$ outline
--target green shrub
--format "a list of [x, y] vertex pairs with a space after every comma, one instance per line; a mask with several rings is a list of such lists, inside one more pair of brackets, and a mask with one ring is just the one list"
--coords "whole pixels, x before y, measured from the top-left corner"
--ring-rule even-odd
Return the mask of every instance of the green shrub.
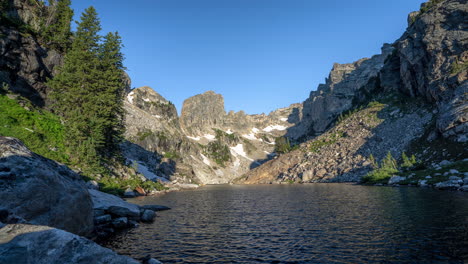
[[453, 74], [454, 75], [464, 71], [467, 71], [468, 69], [468, 61], [464, 62], [460, 62], [457, 60], [453, 62], [451, 68], [451, 74]]
[[379, 167], [374, 169], [362, 178], [361, 181], [363, 183], [368, 183], [372, 184], [379, 183], [387, 183], [391, 176], [399, 172], [398, 167], [397, 161], [393, 158], [390, 152], [388, 152], [387, 156], [383, 159]]
[[282, 154], [290, 152], [292, 148], [290, 142], [289, 138], [282, 136], [281, 137], [277, 137], [275, 140], [275, 147], [274, 151], [277, 153]]
[[137, 132], [137, 133], [136, 137], [138, 141], [143, 141], [148, 137], [153, 136], [154, 134], [151, 130], [147, 129], [145, 129], [145, 130]]
[[224, 167], [224, 163], [230, 161], [231, 157], [229, 147], [225, 145], [218, 140], [209, 143], [208, 145], [204, 146], [204, 154], [215, 160], [216, 163], [221, 166]]
[[413, 155], [409, 158], [404, 151], [402, 154], [402, 161], [403, 163], [401, 165], [402, 168], [411, 168], [415, 166], [418, 163], [416, 159], [415, 155]]
[[312, 141], [309, 145], [309, 151], [318, 153], [322, 147], [336, 143], [338, 139], [343, 137], [345, 136], [344, 132], [340, 131], [337, 131], [324, 138], [319, 139]]
[[428, 2], [423, 5], [420, 9], [420, 14], [427, 12], [429, 10], [439, 3], [443, 1], [444, 0], [429, 0]]
[[133, 175], [127, 179], [122, 179], [117, 177], [105, 176], [98, 181], [100, 186], [100, 190], [104, 192], [116, 195], [124, 195], [125, 190], [129, 188], [133, 190], [138, 187], [142, 188], [147, 192], [154, 191], [154, 190], [158, 191], [168, 189], [161, 184], [161, 183], [148, 180], [146, 181], [141, 180], [137, 175]]
[[212, 128], [215, 133], [215, 137], [217, 140], [221, 140], [225, 141], [229, 144], [237, 143], [238, 141], [238, 137], [233, 133], [230, 134], [219, 129]]
[[165, 151], [164, 158], [172, 159], [174, 160], [180, 158], [180, 155], [178, 153], [170, 151], [167, 151], [166, 153]]

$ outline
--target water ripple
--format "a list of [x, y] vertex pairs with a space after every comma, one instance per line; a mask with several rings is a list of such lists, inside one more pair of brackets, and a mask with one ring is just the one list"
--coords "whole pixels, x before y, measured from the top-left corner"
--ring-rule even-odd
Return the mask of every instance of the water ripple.
[[138, 228], [117, 235], [103, 244], [123, 254], [138, 258], [151, 254], [165, 263], [464, 263], [468, 258], [468, 195], [464, 193], [435, 191], [430, 189], [371, 187], [340, 184], [318, 184], [314, 185], [270, 186], [209, 186], [196, 190], [171, 193], [161, 197], [149, 197], [132, 200], [140, 204], [162, 204], [174, 208], [168, 211], [160, 212], [154, 224], [143, 224]]

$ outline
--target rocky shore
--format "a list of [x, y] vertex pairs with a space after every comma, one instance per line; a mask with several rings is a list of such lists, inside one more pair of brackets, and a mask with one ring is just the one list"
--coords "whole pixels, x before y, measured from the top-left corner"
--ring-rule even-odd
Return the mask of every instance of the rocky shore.
[[417, 171], [410, 171], [402, 175], [394, 175], [389, 179], [387, 183], [378, 183], [373, 185], [382, 186], [384, 185], [397, 187], [400, 186], [413, 186], [433, 188], [441, 190], [455, 190], [468, 192], [468, 159], [455, 162], [444, 160], [439, 163], [432, 164], [431, 168]]
[[[7, 137], [0, 137], [0, 186], [2, 190], [0, 194], [0, 263], [141, 263], [128, 257], [121, 256], [110, 250], [102, 247], [91, 240], [106, 237], [115, 231], [138, 226], [140, 222], [153, 222], [157, 211], [171, 209], [165, 206], [153, 205], [146, 205], [141, 207], [127, 202], [119, 197], [92, 189], [87, 188], [93, 185], [86, 184], [78, 174], [64, 165], [37, 155], [24, 146], [22, 142], [16, 139]], [[147, 258], [143, 263], [158, 263], [155, 259]]]

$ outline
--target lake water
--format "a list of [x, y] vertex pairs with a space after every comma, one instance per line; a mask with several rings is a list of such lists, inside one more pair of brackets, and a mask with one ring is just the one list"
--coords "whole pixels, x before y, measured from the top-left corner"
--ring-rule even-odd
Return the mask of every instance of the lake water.
[[141, 224], [139, 228], [130, 230], [115, 236], [104, 245], [124, 255], [140, 258], [149, 254], [165, 263], [383, 263], [461, 263], [468, 260], [468, 193], [416, 188], [400, 188], [365, 186], [342, 184], [311, 184], [307, 185], [282, 185], [240, 186], [234, 185], [208, 186], [195, 190], [175, 192], [158, 197], [147, 197], [131, 201], [140, 204], [159, 204], [169, 206], [172, 210], [159, 212], [154, 224]]

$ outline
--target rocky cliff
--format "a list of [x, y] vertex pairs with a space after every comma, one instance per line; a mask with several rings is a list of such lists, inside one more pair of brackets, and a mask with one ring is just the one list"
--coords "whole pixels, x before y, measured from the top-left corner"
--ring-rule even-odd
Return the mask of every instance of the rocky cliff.
[[226, 113], [222, 96], [211, 91], [189, 98], [184, 102], [181, 117], [177, 117], [177, 112], [173, 104], [169, 102], [149, 87], [140, 87], [128, 93], [125, 105], [127, 111], [126, 124], [127, 130], [126, 137], [128, 141], [124, 145], [125, 156], [143, 170], [148, 170], [150, 177], [167, 179], [173, 181], [203, 183], [226, 183], [239, 176], [272, 157], [274, 150], [275, 137], [283, 136], [286, 131], [298, 118], [294, 118], [294, 113], [299, 113], [300, 105], [294, 105], [290, 107], [276, 110], [268, 115], [248, 115], [242, 112], [232, 112]]
[[341, 64], [335, 63], [325, 83], [319, 85], [316, 91], [312, 91], [308, 99], [303, 102], [302, 114], [299, 123], [290, 129], [287, 134], [289, 137], [298, 139], [301, 141], [321, 134], [329, 128], [340, 114], [352, 108], [359, 100], [363, 100], [366, 94], [373, 92], [377, 84], [376, 79], [384, 64], [385, 59], [393, 52], [394, 48], [387, 44], [382, 47], [382, 53], [369, 58], [365, 58], [349, 64]]
[[[39, 43], [38, 38], [31, 31], [38, 30], [40, 25], [39, 17], [39, 13], [45, 13], [49, 7], [45, 6], [39, 7], [29, 1], [9, 0], [3, 2], [0, 10], [2, 13], [2, 23], [0, 27], [0, 87], [4, 87], [29, 99], [38, 106], [46, 106], [49, 102], [47, 95], [49, 90], [45, 84], [46, 80], [52, 77], [55, 69], [62, 63], [63, 57], [57, 50], [47, 48]], [[3, 18], [7, 16], [7, 21]]]
[[[468, 111], [468, 87], [467, 74], [468, 26], [466, 18], [468, 14], [468, 6], [466, 0], [447, 0], [445, 1], [433, 1], [423, 4], [420, 11], [411, 13], [408, 18], [409, 24], [407, 29], [400, 39], [391, 45], [384, 45], [381, 54], [349, 64], [335, 64], [326, 83], [319, 86], [304, 103], [299, 123], [295, 126], [288, 129], [287, 136], [303, 141], [315, 138], [302, 144], [299, 149], [270, 161], [246, 174], [240, 182], [248, 183], [299, 182], [358, 181], [370, 168], [370, 153], [379, 161], [388, 151], [398, 158], [404, 150], [417, 154], [420, 159], [427, 163], [445, 158], [462, 159], [467, 157]], [[374, 105], [381, 105], [380, 111], [375, 109]]]

